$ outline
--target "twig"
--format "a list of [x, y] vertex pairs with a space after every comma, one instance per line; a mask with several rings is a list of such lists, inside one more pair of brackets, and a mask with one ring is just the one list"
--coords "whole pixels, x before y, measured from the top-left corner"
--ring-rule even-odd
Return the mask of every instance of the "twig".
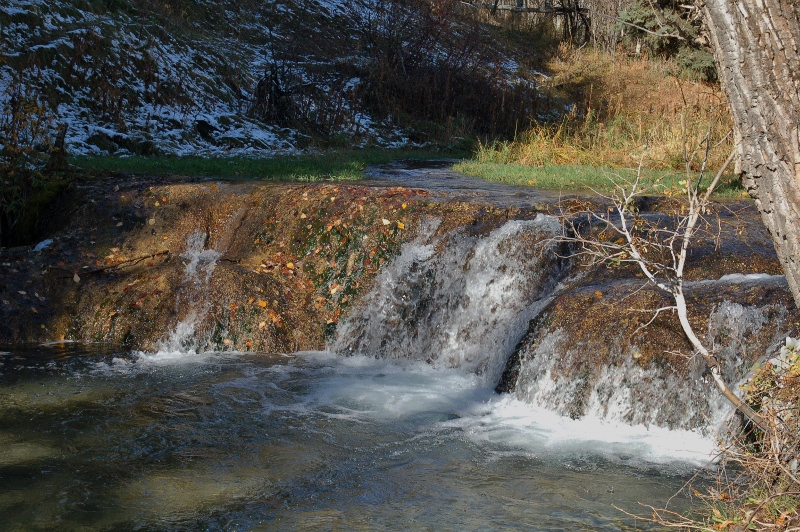
[[800, 495], [800, 491], [787, 491], [771, 495], [762, 501], [755, 509], [752, 513], [747, 522], [743, 525], [743, 530], [747, 530], [749, 526], [758, 512], [766, 503], [775, 498], [786, 495]]
[[125, 266], [133, 265], [145, 260], [152, 259], [161, 256], [170, 254], [170, 250], [165, 250], [151, 254], [139, 257], [118, 262], [119, 263], [85, 271], [81, 273], [88, 275], [91, 274], [100, 273], [104, 271], [115, 269]]

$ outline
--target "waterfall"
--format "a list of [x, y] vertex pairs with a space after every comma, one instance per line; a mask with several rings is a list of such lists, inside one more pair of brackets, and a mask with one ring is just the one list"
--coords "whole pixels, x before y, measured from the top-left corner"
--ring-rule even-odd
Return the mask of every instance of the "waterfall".
[[179, 313], [182, 307], [186, 307], [185, 315], [168, 337], [158, 343], [155, 350], [159, 353], [197, 353], [205, 343], [202, 339], [197, 337], [196, 332], [197, 327], [207, 315], [212, 302], [205, 295], [208, 284], [221, 253], [212, 249], [206, 249], [208, 235], [196, 229], [187, 239], [185, 252], [179, 256], [185, 261], [184, 278], [176, 300], [176, 309]]
[[[498, 386], [517, 400], [574, 419], [589, 419], [616, 424], [654, 426], [678, 430], [695, 430], [712, 437], [726, 432], [734, 410], [712, 384], [702, 358], [658, 357], [642, 360], [640, 347], [619, 333], [615, 341], [592, 330], [570, 330], [568, 323], [552, 324], [546, 319], [532, 322], [553, 299], [565, 271], [552, 240], [561, 231], [557, 219], [540, 214], [534, 220], [510, 221], [490, 232], [476, 233], [464, 228], [442, 234], [435, 219], [424, 222], [416, 239], [404, 246], [398, 256], [379, 273], [373, 288], [338, 326], [337, 334], [327, 347], [336, 353], [419, 360], [440, 368], [460, 368], [483, 376], [487, 386], [499, 382], [510, 356], [516, 366], [512, 384]], [[705, 341], [723, 362], [724, 377], [738, 390], [749, 372], [753, 353], [765, 351], [764, 341], [776, 343], [785, 309], [778, 301], [745, 306], [720, 299], [710, 310]], [[731, 289], [733, 283], [774, 283], [779, 281], [761, 276], [737, 276], [687, 285], [719, 294]], [[604, 324], [601, 315], [594, 322], [615, 336], [613, 323]]]
[[416, 239], [403, 247], [400, 254], [378, 275], [373, 289], [339, 326], [338, 333], [329, 348], [338, 353], [368, 355], [383, 358], [406, 358], [426, 361], [437, 367], [459, 367], [485, 376], [487, 382], [494, 383], [499, 378], [507, 358], [527, 329], [529, 321], [547, 304], [561, 274], [561, 264], [552, 239], [562, 230], [556, 218], [540, 214], [534, 220], [510, 221], [487, 234], [472, 234], [465, 228], [436, 237], [438, 220], [424, 222]]
[[[566, 342], [571, 334], [581, 334], [562, 328], [544, 328], [526, 338], [515, 355], [519, 358], [519, 373], [512, 393], [518, 400], [544, 407], [557, 413], [575, 419], [586, 417], [631, 425], [659, 426], [671, 429], [698, 430], [710, 436], [725, 436], [734, 408], [718, 391], [707, 374], [704, 361], [698, 356], [691, 357], [679, 367], [660, 361], [642, 363], [637, 360], [638, 346], [623, 342], [612, 347], [610, 356], [600, 364], [592, 364], [592, 357], [595, 347], [590, 339], [576, 343]], [[746, 352], [761, 349], [755, 345], [767, 323], [781, 321], [786, 312], [785, 308], [771, 304], [755, 307], [724, 301], [712, 310], [705, 340], [721, 361], [724, 378], [741, 394], [740, 384], [744, 382], [750, 370]]]

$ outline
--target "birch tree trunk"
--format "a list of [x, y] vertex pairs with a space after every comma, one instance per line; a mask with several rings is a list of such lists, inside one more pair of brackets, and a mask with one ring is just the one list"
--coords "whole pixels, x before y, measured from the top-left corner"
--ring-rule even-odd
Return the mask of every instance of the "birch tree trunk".
[[770, 233], [796, 303], [800, 307], [800, 145], [798, 135], [800, 120], [800, 0], [704, 0], [704, 14], [715, 51], [722, 87], [727, 97], [738, 136], [744, 186], [753, 198]]

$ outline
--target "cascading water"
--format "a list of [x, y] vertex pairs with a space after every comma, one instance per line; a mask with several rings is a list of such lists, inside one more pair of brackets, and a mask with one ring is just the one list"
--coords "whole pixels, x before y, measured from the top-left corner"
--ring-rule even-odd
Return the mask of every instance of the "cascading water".
[[[529, 336], [515, 355], [519, 361], [519, 373], [512, 393], [517, 400], [538, 405], [573, 419], [593, 419], [630, 425], [657, 426], [677, 430], [694, 430], [711, 437], [725, 437], [734, 408], [717, 390], [706, 374], [706, 363], [698, 356], [690, 357], [682, 371], [668, 364], [639, 362], [639, 347], [622, 340], [611, 349], [611, 356], [598, 368], [591, 365], [592, 351], [598, 347], [590, 342], [568, 342], [571, 331], [561, 328], [545, 329]], [[722, 363], [723, 377], [741, 393], [740, 386], [750, 369], [745, 353], [754, 349], [753, 340], [762, 334], [762, 328], [768, 323], [779, 324], [787, 311], [782, 307], [767, 303], [760, 307], [747, 307], [723, 300], [711, 313], [705, 341]], [[564, 373], [565, 367], [575, 369]]]
[[434, 237], [438, 222], [430, 219], [421, 230], [418, 238], [403, 248], [399, 256], [379, 274], [373, 291], [366, 295], [360, 307], [341, 323], [330, 349], [339, 353], [368, 355], [383, 358], [404, 358], [428, 361], [437, 367], [460, 368], [484, 375], [486, 382], [495, 383], [502, 370], [506, 359], [526, 330], [529, 322], [549, 300], [561, 273], [561, 265], [552, 239], [561, 230], [556, 218], [540, 214], [533, 220], [508, 222], [486, 235], [472, 235], [460, 230], [440, 237]]
[[208, 235], [196, 229], [187, 239], [185, 252], [180, 257], [185, 260], [184, 280], [178, 292], [176, 303], [177, 312], [184, 308], [185, 315], [168, 337], [157, 344], [156, 349], [159, 354], [174, 354], [197, 353], [206, 343], [196, 333], [197, 326], [201, 323], [208, 313], [210, 308], [210, 302], [205, 296], [206, 289], [221, 253], [212, 249], [206, 249]]
[[[563, 329], [545, 330], [520, 343], [531, 321], [551, 300], [563, 270], [553, 247], [553, 238], [561, 229], [555, 218], [540, 215], [534, 220], [509, 222], [487, 234], [473, 235], [461, 230], [436, 238], [437, 221], [428, 221], [417, 239], [403, 247], [399, 256], [380, 273], [374, 288], [340, 325], [337, 336], [328, 348], [337, 353], [427, 361], [435, 367], [458, 368], [482, 375], [486, 384], [496, 384], [515, 345], [520, 366], [513, 388], [514, 399], [574, 419], [589, 419], [615, 424], [655, 426], [671, 430], [698, 430], [707, 437], [721, 434], [734, 411], [704, 375], [705, 363], [698, 357], [691, 359], [681, 371], [669, 364], [639, 363], [638, 346], [621, 341], [612, 348], [612, 356], [592, 367], [592, 348], [584, 342], [570, 348], [565, 340], [578, 332]], [[725, 379], [733, 384], [741, 381], [749, 369], [745, 361], [746, 338], [757, 337], [763, 325], [775, 318], [776, 309], [769, 305], [759, 309], [726, 302], [716, 306], [710, 317], [707, 340], [724, 362]], [[724, 279], [720, 282], [779, 282], [760, 278]]]

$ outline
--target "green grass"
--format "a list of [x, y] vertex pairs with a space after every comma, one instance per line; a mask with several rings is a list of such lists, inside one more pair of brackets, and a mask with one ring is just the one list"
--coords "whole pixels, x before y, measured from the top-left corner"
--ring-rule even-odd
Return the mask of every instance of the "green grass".
[[[537, 167], [508, 163], [465, 161], [454, 165], [454, 170], [468, 175], [482, 178], [487, 180], [522, 186], [529, 186], [542, 189], [581, 192], [596, 191], [602, 193], [614, 192], [614, 182], [620, 183], [624, 180], [633, 180], [636, 170], [575, 165], [548, 165]], [[680, 195], [684, 189], [685, 174], [672, 170], [642, 170], [642, 181], [645, 187], [651, 188], [653, 194]], [[746, 193], [736, 177], [732, 174], [723, 177], [715, 195], [719, 197], [741, 197]]]
[[204, 177], [299, 181], [358, 180], [362, 178], [362, 170], [369, 165], [384, 164], [403, 159], [426, 159], [463, 157], [467, 153], [456, 151], [447, 151], [428, 149], [409, 149], [387, 150], [371, 149], [365, 150], [330, 151], [319, 154], [295, 155], [284, 155], [261, 158], [240, 156], [228, 157], [201, 157], [197, 156], [175, 157], [157, 157], [135, 156], [129, 157], [99, 156], [86, 156], [70, 158], [70, 163], [84, 170], [95, 171], [112, 171], [135, 174], [200, 176]]

